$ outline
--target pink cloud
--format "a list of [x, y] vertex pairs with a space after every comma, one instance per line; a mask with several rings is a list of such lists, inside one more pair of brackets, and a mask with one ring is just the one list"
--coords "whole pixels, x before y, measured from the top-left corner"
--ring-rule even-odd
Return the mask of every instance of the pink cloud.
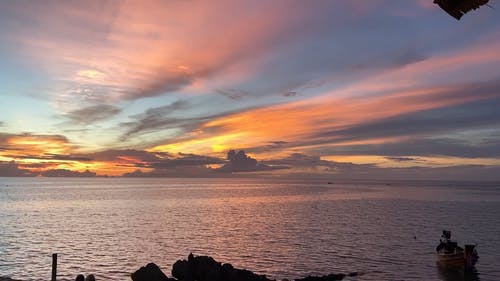
[[18, 24], [9, 39], [17, 42], [28, 63], [54, 79], [56, 87], [49, 92], [62, 109], [75, 110], [76, 101], [106, 101], [129, 100], [171, 92], [197, 90], [207, 80], [216, 77], [211, 83], [228, 84], [231, 79], [238, 79], [238, 73], [246, 74], [258, 71], [258, 65], [253, 58], [265, 54], [285, 36], [310, 18], [304, 15], [305, 5], [292, 5], [286, 1], [273, 1], [261, 6], [251, 2], [219, 1], [202, 2], [180, 1], [141, 1], [105, 2], [86, 3], [72, 2], [61, 6], [57, 2], [19, 3], [10, 9], [26, 22]]

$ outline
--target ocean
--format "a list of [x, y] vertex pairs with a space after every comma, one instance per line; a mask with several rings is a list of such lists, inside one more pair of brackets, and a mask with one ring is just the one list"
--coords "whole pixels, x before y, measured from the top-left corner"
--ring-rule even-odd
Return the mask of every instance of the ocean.
[[[367, 181], [337, 182], [252, 179], [94, 178], [0, 178], [0, 275], [23, 280], [50, 280], [52, 253], [58, 253], [58, 280], [73, 280], [77, 274], [94, 274], [98, 280], [130, 280], [130, 274], [148, 262], [156, 262], [169, 277], [171, 266], [177, 259], [186, 259], [188, 254], [209, 255], [220, 261], [277, 279], [340, 273], [359, 272], [358, 276], [344, 280], [500, 280], [500, 184], [475, 182], [373, 182]], [[452, 230], [452, 237], [460, 243], [477, 243], [480, 258], [474, 274], [463, 279], [461, 274], [440, 269], [436, 264], [434, 251], [443, 229]]]

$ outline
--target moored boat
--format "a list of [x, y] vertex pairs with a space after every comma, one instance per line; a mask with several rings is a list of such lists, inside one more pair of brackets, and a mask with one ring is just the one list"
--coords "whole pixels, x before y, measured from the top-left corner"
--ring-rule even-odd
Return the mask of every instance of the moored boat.
[[436, 253], [437, 261], [440, 266], [449, 267], [453, 267], [464, 268], [468, 269], [473, 267], [477, 262], [479, 258], [476, 249], [476, 245], [468, 244], [465, 245], [465, 249], [459, 246], [457, 242], [451, 240], [451, 231], [444, 230], [440, 240], [440, 244], [436, 248]]

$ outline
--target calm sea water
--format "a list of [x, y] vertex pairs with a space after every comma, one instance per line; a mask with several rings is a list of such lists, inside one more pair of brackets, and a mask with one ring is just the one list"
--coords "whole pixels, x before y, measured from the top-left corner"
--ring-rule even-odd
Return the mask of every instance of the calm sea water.
[[478, 243], [480, 258], [473, 280], [500, 280], [500, 184], [470, 183], [372, 183], [368, 182], [344, 183], [274, 181], [243, 179], [148, 179], [99, 178], [95, 179], [0, 178], [0, 275], [26, 280], [50, 280], [51, 253], [59, 253], [58, 271], [61, 280], [73, 280], [77, 273], [95, 274], [98, 280], [130, 280], [129, 274], [148, 262], [156, 262], [169, 276], [172, 263], [192, 252], [197, 255], [210, 255], [222, 262], [229, 262], [239, 268], [244, 268], [276, 278], [295, 278], [311, 274], [345, 273], [356, 271], [362, 274], [345, 280], [461, 280], [460, 274], [440, 270], [436, 265], [433, 252], [442, 230], [449, 229], [460, 244], [467, 242]]

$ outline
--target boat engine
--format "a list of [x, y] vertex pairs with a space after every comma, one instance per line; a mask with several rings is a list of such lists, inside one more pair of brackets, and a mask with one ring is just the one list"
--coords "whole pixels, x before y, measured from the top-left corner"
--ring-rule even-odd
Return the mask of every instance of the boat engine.
[[465, 258], [466, 268], [470, 268], [474, 266], [477, 262], [479, 258], [478, 254], [475, 248], [476, 248], [476, 245], [468, 244], [466, 244], [465, 247]]

